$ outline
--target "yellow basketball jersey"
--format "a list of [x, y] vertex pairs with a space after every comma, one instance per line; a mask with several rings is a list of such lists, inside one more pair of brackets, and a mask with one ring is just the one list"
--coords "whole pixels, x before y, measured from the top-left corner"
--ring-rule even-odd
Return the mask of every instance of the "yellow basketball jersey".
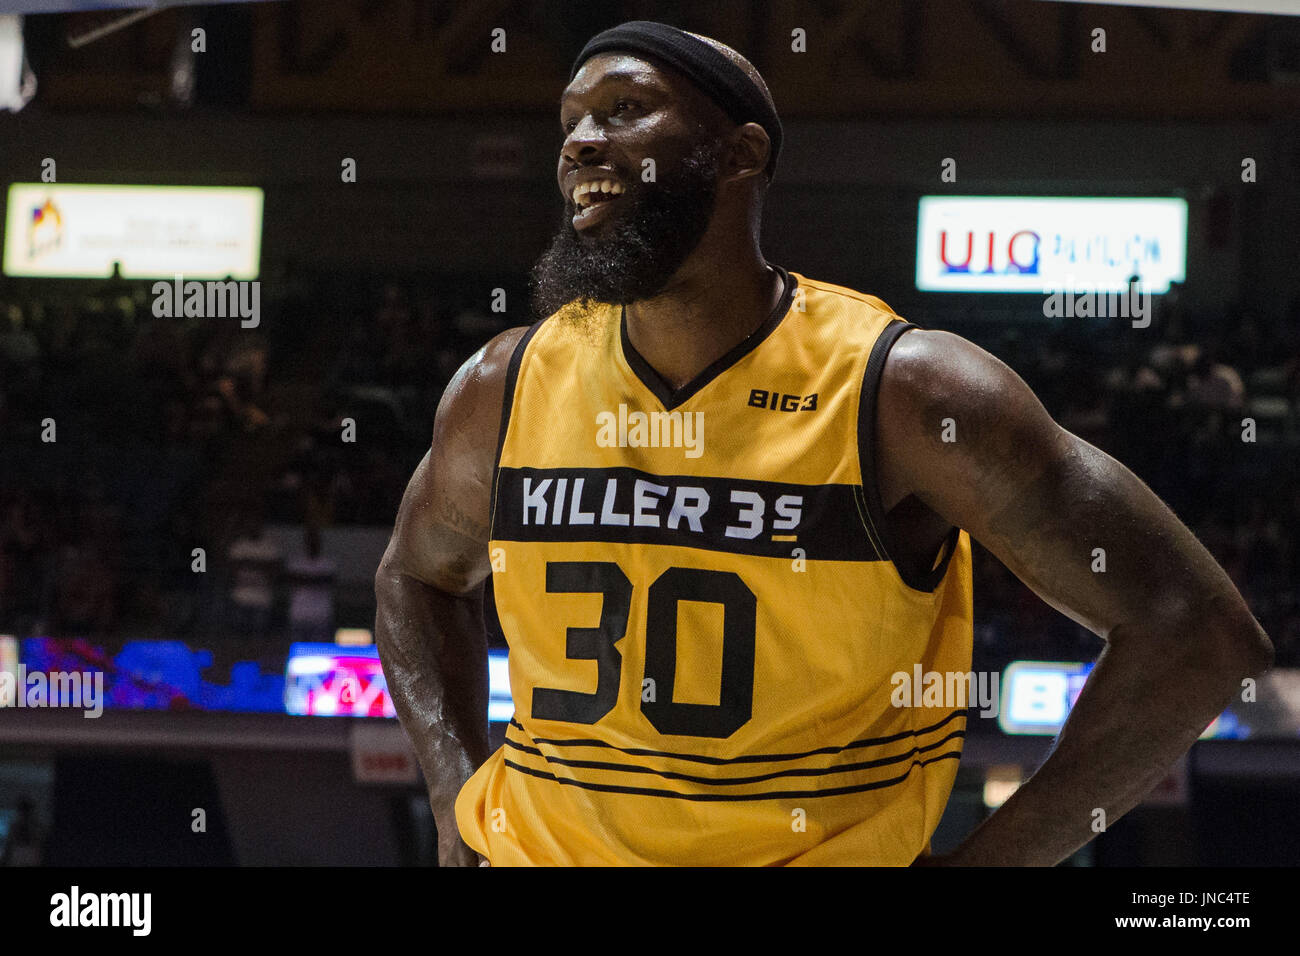
[[509, 647], [509, 677], [516, 709], [503, 745], [464, 785], [455, 808], [464, 841], [495, 864], [908, 865], [926, 849], [950, 793], [962, 747], [966, 712], [949, 707], [897, 706], [897, 674], [968, 672], [972, 646], [970, 541], [954, 528], [927, 577], [905, 581], [889, 557], [871, 450], [877, 384], [888, 348], [909, 326], [876, 298], [779, 270], [787, 288], [780, 305], [758, 330], [681, 390], [669, 387], [630, 345], [621, 308], [601, 305], [576, 323], [558, 314], [533, 326], [520, 342], [509, 368], [494, 489], [491, 542], [496, 607]]

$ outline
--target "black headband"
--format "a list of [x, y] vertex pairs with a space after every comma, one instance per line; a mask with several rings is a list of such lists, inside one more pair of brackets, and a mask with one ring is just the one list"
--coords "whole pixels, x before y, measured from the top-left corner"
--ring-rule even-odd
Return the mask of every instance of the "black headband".
[[714, 101], [732, 121], [737, 123], [756, 122], [768, 133], [771, 147], [767, 170], [769, 175], [774, 174], [782, 140], [782, 127], [774, 108], [770, 106], [762, 91], [743, 69], [714, 47], [672, 26], [652, 21], [631, 21], [598, 33], [585, 45], [574, 64], [570, 77], [570, 82], [587, 59], [601, 52], [624, 51], [649, 55], [677, 70]]

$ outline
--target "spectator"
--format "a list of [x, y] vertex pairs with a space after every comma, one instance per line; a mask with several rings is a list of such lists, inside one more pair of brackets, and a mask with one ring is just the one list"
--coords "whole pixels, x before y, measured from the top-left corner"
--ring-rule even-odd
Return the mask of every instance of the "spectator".
[[333, 584], [337, 569], [335, 562], [321, 552], [321, 534], [317, 528], [309, 526], [304, 535], [305, 552], [290, 559], [285, 570], [290, 589], [289, 606], [289, 628], [292, 639], [296, 641], [332, 641], [334, 626]]
[[31, 797], [25, 794], [19, 798], [5, 841], [0, 848], [0, 867], [32, 867], [40, 865], [42, 840], [36, 817], [35, 803]]
[[250, 510], [246, 516], [242, 533], [230, 546], [227, 552], [232, 584], [229, 595], [231, 626], [235, 632], [243, 636], [261, 637], [266, 635], [273, 618], [275, 599], [275, 589], [281, 566], [282, 556], [279, 546], [266, 534], [259, 513]]

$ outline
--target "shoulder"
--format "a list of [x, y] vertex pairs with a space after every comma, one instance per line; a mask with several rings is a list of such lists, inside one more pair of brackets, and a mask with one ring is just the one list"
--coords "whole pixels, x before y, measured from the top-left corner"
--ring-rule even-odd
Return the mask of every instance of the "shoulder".
[[432, 440], [433, 465], [440, 474], [450, 477], [458, 475], [477, 482], [489, 472], [494, 462], [512, 358], [531, 327], [518, 327], [501, 332], [471, 356], [454, 375], [440, 398], [435, 418]]
[[896, 501], [906, 494], [939, 495], [946, 484], [957, 482], [969, 485], [1012, 483], [1024, 474], [1038, 473], [1067, 451], [1064, 432], [1052, 419], [1027, 384], [1007, 365], [988, 352], [956, 334], [913, 328], [900, 336], [889, 351], [880, 376], [875, 428], [882, 457], [881, 492]]
[[466, 360], [450, 380], [439, 402], [435, 427], [435, 443], [439, 432], [449, 426], [455, 427], [469, 425], [475, 429], [489, 425], [492, 440], [496, 437], [496, 420], [500, 415], [513, 358], [520, 343], [529, 332], [531, 327], [515, 327], [498, 334]]
[[468, 401], [475, 403], [496, 394], [503, 394], [512, 359], [520, 342], [529, 332], [531, 327], [522, 326], [509, 329], [497, 335], [466, 360], [451, 379], [443, 396], [443, 403], [463, 404]]
[[942, 331], [911, 328], [894, 342], [884, 362], [880, 383], [880, 407], [913, 416], [927, 412], [949, 411], [953, 414], [1004, 413], [1034, 396], [1011, 368], [990, 353], [958, 335]]

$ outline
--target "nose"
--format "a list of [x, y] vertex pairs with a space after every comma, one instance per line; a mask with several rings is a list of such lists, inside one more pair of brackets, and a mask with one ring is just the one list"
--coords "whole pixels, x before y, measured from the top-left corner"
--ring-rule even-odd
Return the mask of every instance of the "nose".
[[590, 113], [582, 117], [566, 138], [561, 153], [563, 158], [575, 164], [589, 163], [603, 154], [607, 141], [602, 128], [595, 121]]

